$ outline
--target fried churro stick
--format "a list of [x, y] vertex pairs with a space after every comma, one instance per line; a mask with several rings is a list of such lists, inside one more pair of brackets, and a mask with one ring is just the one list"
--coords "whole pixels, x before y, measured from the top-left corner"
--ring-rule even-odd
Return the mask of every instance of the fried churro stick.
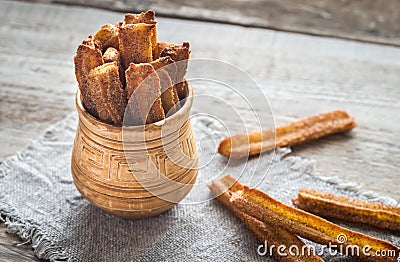
[[103, 57], [103, 59], [105, 63], [115, 62], [119, 63], [120, 58], [120, 54], [118, 50], [112, 47], [110, 47], [104, 52]]
[[348, 115], [345, 111], [337, 110], [302, 119], [298, 121], [278, 127], [274, 130], [272, 129], [252, 132], [245, 134], [240, 134], [228, 137], [221, 141], [219, 146], [218, 151], [222, 155], [236, 159], [258, 154], [279, 147], [291, 146], [311, 141], [336, 133], [348, 131], [355, 127], [356, 123], [353, 118]]
[[129, 67], [125, 72], [126, 80], [126, 86], [127, 98], [130, 99], [128, 104], [133, 124], [140, 125], [145, 123], [147, 124], [159, 121], [165, 118], [164, 110], [163, 110], [160, 97], [160, 80], [152, 65], [147, 63], [144, 63], [136, 65], [131, 63]]
[[170, 65], [174, 63], [174, 60], [170, 57], [163, 57], [156, 59], [149, 63], [154, 67], [155, 71], [156, 70], [160, 69], [164, 67], [166, 68], [170, 66]]
[[120, 58], [120, 54], [118, 50], [112, 47], [110, 47], [104, 52], [103, 57], [103, 59], [105, 63], [116, 62], [119, 69], [119, 74], [120, 80], [123, 87], [125, 84], [125, 73], [122, 67]]
[[311, 189], [301, 189], [298, 193], [297, 198], [292, 200], [293, 204], [302, 209], [309, 212], [323, 217], [339, 219], [358, 223], [367, 224], [380, 228], [395, 231], [400, 231], [400, 208], [379, 203], [373, 202], [368, 202], [335, 195], [321, 192]]
[[175, 111], [179, 109], [179, 99], [178, 95], [176, 91], [173, 87], [172, 81], [168, 73], [176, 67], [172, 58], [168, 57], [162, 57], [158, 59], [151, 62], [150, 63], [154, 68], [159, 76], [160, 80], [161, 88], [161, 99], [163, 108], [166, 115], [172, 115]]
[[[232, 194], [230, 201], [234, 203], [245, 213], [265, 223], [272, 223], [283, 227], [290, 232], [320, 244], [330, 245], [330, 247], [339, 251], [344, 250], [358, 246], [359, 254], [350, 252], [348, 255], [353, 255], [359, 259], [369, 261], [397, 261], [400, 249], [391, 243], [359, 233], [339, 226], [319, 217], [306, 212], [286, 205], [278, 201], [261, 191], [244, 186], [242, 190], [238, 190]], [[362, 251], [365, 246], [370, 247], [367, 255]], [[387, 252], [388, 256], [383, 257], [378, 254], [383, 251]], [[338, 237], [345, 235], [344, 239]]]
[[[177, 83], [177, 79], [176, 81], [177, 76], [178, 68], [177, 70], [177, 65], [173, 59], [171, 57], [167, 56], [165, 57], [161, 57], [151, 62], [151, 63], [156, 70], [160, 68], [163, 68], [168, 74], [172, 82], [172, 84]], [[179, 100], [179, 97], [176, 91], [176, 89], [174, 92], [174, 96]]]
[[[226, 190], [231, 184], [224, 184], [222, 179], [219, 181], [214, 181], [208, 186], [212, 192], [222, 204], [232, 211], [237, 217], [243, 221], [248, 228], [259, 241], [263, 243], [267, 242], [269, 246], [273, 245], [277, 247], [281, 245], [287, 247], [283, 255], [277, 253], [277, 249], [273, 249], [273, 257], [278, 261], [323, 261], [320, 257], [316, 255], [295, 235], [281, 228], [270, 224], [264, 223], [244, 213], [229, 200], [231, 196], [232, 192]], [[288, 247], [296, 246], [298, 250], [305, 252], [299, 252], [299, 256], [293, 255], [288, 252]]]
[[119, 29], [118, 40], [119, 38], [119, 50], [121, 54], [121, 61], [124, 69], [128, 68], [130, 63], [146, 63], [152, 61], [152, 44], [151, 44], [153, 32], [152, 31], [155, 25], [146, 24], [142, 23], [136, 24], [123, 24]]
[[96, 46], [91, 36], [84, 40], [82, 44], [79, 45], [76, 52], [76, 56], [74, 57], [75, 73], [79, 88], [81, 93], [81, 97], [83, 105], [89, 113], [95, 117], [98, 117], [98, 113], [96, 110], [95, 102], [92, 100], [94, 99], [90, 91], [87, 81], [89, 73], [94, 68], [103, 64], [103, 61], [101, 52], [97, 45]]
[[109, 48], [110, 47], [117, 49], [119, 48], [118, 35], [118, 28], [115, 26], [111, 24], [104, 24], [96, 33], [93, 38], [100, 46], [103, 52]]
[[156, 46], [153, 49], [153, 59], [155, 60], [159, 58], [161, 53], [167, 46], [171, 45], [171, 43], [167, 42], [157, 42]]
[[152, 38], [151, 42], [153, 50], [157, 45], [157, 38], [156, 23], [155, 14], [154, 10], [148, 10], [148, 11], [140, 13], [141, 14], [125, 14], [124, 19], [125, 24], [133, 24], [142, 23], [155, 25], [154, 26], [152, 30]]
[[160, 55], [162, 57], [168, 56], [172, 58], [176, 63], [177, 67], [177, 71], [174, 83], [175, 83], [174, 87], [176, 90], [180, 99], [181, 100], [185, 99], [187, 94], [186, 95], [186, 90], [184, 78], [187, 70], [188, 64], [188, 60], [190, 57], [190, 46], [188, 42], [185, 42], [181, 45], [171, 44], [164, 48]]
[[88, 76], [88, 83], [92, 94], [94, 94], [94, 99], [99, 119], [105, 122], [121, 124], [123, 119], [125, 109], [127, 101], [126, 99], [126, 95], [119, 78], [119, 69], [117, 63], [113, 62], [111, 63], [107, 63], [92, 69]]
[[142, 12], [139, 14], [130, 14], [132, 13], [125, 14], [124, 18], [124, 22], [127, 24], [144, 23], [152, 23], [156, 22], [155, 18], [155, 14], [154, 10], [147, 10], [146, 12]]

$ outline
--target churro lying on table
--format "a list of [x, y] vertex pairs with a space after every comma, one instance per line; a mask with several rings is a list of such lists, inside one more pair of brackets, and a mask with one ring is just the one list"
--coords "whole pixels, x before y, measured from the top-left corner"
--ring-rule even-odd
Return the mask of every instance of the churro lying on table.
[[[397, 261], [400, 249], [396, 246], [388, 242], [344, 228], [330, 222], [322, 218], [301, 210], [286, 205], [276, 200], [265, 193], [256, 189], [252, 189], [237, 182], [233, 183], [230, 187], [225, 186], [230, 196], [230, 201], [235, 208], [244, 213], [266, 224], [281, 228], [291, 233], [320, 244], [326, 245], [338, 251], [357, 248], [360, 252], [351, 252], [347, 255], [351, 255], [358, 259], [366, 261]], [[223, 178], [219, 181], [231, 181], [236, 179], [228, 175]], [[366, 245], [369, 248], [367, 253], [361, 252]], [[389, 255], [384, 257], [378, 255], [383, 251]], [[339, 236], [346, 236], [340, 239]]]
[[[237, 182], [234, 177], [229, 175], [218, 181], [213, 181], [209, 186], [210, 190], [217, 196], [217, 200], [232, 211], [246, 226], [261, 243], [267, 242], [270, 245], [278, 246], [283, 245], [287, 247], [296, 246], [298, 250], [302, 250], [306, 251], [297, 256], [290, 254], [287, 249], [283, 252], [284, 256], [278, 254], [276, 249], [273, 249], [274, 253], [272, 254], [277, 261], [296, 261], [300, 262], [303, 261], [316, 262], [323, 261], [323, 259], [316, 255], [295, 235], [280, 227], [277, 227], [271, 224], [261, 222], [255, 218], [244, 213], [232, 202], [230, 200], [232, 193], [230, 190], [235, 190], [242, 189], [243, 185]], [[234, 188], [228, 189], [234, 185]]]
[[301, 189], [298, 193], [297, 198], [293, 199], [293, 204], [302, 209], [309, 212], [323, 217], [340, 219], [342, 220], [371, 225], [380, 228], [395, 231], [400, 231], [400, 208], [375, 202], [368, 202], [335, 195], [321, 192], [311, 189]]
[[237, 159], [261, 153], [279, 147], [291, 146], [311, 141], [336, 133], [348, 131], [356, 126], [355, 120], [347, 114], [347, 112], [341, 110], [337, 110], [306, 118], [272, 129], [252, 132], [245, 134], [240, 134], [228, 137], [221, 141], [218, 150], [219, 153], [227, 157]]

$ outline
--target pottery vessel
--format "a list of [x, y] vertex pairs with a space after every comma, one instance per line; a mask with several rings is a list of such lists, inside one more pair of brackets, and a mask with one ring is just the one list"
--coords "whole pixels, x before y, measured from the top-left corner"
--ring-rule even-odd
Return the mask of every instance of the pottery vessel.
[[109, 213], [126, 219], [137, 219], [157, 215], [173, 207], [188, 194], [196, 180], [197, 175], [198, 157], [195, 140], [189, 117], [190, 110], [193, 102], [193, 92], [191, 86], [187, 85], [187, 96], [180, 109], [176, 112], [162, 121], [142, 126], [118, 126], [105, 123], [100, 121], [88, 113], [82, 105], [79, 90], [76, 96], [76, 106], [79, 117], [78, 126], [74, 142], [71, 165], [72, 175], [76, 186], [82, 196], [96, 206]]

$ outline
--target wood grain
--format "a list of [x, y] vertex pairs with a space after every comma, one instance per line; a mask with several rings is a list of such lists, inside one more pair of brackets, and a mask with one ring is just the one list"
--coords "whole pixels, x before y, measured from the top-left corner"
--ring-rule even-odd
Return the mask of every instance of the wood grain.
[[400, 46], [400, 1], [394, 0], [346, 0], [336, 1], [314, 0], [302, 0], [298, 1], [286, 0], [233, 1], [227, 0], [220, 1], [208, 0], [199, 1], [193, 0], [175, 0], [171, 1], [153, 0], [144, 1], [136, 0], [119, 0], [115, 1], [105, 0], [37, 0], [41, 2], [63, 3], [70, 5], [81, 5], [119, 11], [144, 11], [148, 9], [154, 9], [160, 15], [170, 17], [227, 23], [286, 31], [359, 40], [363, 41], [395, 45]]
[[[6, 233], [6, 228], [5, 224], [1, 223], [0, 226], [0, 262], [5, 262], [16, 261], [20, 262], [31, 261], [41, 261], [35, 257], [33, 253], [29, 244], [18, 246], [16, 245], [22, 242], [21, 241], [18, 236]], [[44, 261], [46, 260], [41, 260]]]
[[[177, 43], [189, 41], [192, 47], [192, 57], [197, 58], [212, 58], [226, 61], [244, 69], [258, 82], [271, 104], [278, 126], [308, 116], [336, 109], [343, 109], [356, 118], [358, 126], [352, 133], [335, 136], [294, 148], [294, 154], [316, 160], [317, 170], [324, 176], [337, 176], [342, 179], [359, 183], [364, 191], [371, 190], [400, 200], [400, 194], [397, 184], [400, 167], [400, 125], [400, 113], [400, 48], [261, 29], [219, 24], [158, 18], [159, 39]], [[73, 58], [76, 47], [81, 40], [105, 23], [115, 23], [123, 18], [120, 13], [84, 8], [2, 1], [0, 5], [0, 123], [0, 160], [21, 150], [53, 123], [61, 119], [75, 107], [74, 98], [76, 84], [73, 68]], [[8, 237], [1, 237], [2, 248], [14, 250]], [[4, 226], [1, 227], [0, 234], [4, 236]], [[239, 109], [244, 116], [248, 112]], [[25, 250], [21, 260], [26, 259]], [[227, 114], [226, 122], [231, 121]], [[210, 107], [219, 106], [211, 103]], [[221, 93], [222, 98], [228, 94]]]

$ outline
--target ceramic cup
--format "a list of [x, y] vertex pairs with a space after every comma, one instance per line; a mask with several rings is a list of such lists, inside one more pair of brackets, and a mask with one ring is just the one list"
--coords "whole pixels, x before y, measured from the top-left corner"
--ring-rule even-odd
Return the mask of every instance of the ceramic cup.
[[113, 215], [129, 219], [137, 219], [157, 215], [173, 207], [188, 194], [196, 180], [198, 163], [198, 155], [194, 136], [189, 117], [190, 110], [193, 102], [193, 91], [190, 85], [186, 85], [187, 97], [179, 110], [164, 120], [143, 126], [116, 126], [102, 122], [92, 116], [86, 111], [81, 102], [79, 89], [76, 95], [76, 106], [79, 117], [78, 126], [74, 142], [71, 164], [72, 175], [77, 188], [84, 198], [96, 206]]

